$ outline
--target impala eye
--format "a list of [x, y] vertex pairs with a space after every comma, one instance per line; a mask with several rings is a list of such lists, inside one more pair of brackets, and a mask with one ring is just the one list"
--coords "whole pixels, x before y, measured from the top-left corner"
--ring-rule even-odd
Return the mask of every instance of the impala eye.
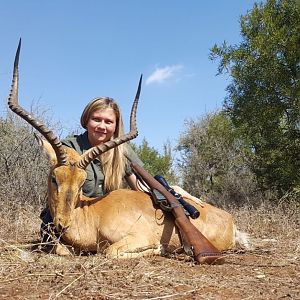
[[57, 185], [56, 177], [55, 177], [53, 173], [51, 177], [51, 182], [52, 184]]

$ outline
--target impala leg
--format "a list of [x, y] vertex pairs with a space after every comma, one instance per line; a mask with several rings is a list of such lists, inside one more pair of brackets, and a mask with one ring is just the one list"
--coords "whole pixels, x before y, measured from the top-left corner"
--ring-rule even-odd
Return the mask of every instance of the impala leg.
[[109, 246], [106, 250], [106, 257], [111, 258], [119, 258], [124, 259], [141, 257], [144, 256], [161, 255], [161, 244], [150, 244], [149, 241], [144, 239], [144, 237], [134, 236], [127, 236], [119, 241]]
[[60, 241], [60, 237], [55, 228], [51, 214], [49, 209], [47, 206], [42, 212], [40, 216], [42, 220], [41, 229], [40, 227], [41, 243], [41, 248], [47, 252], [56, 254], [62, 256], [69, 256], [74, 254], [71, 246], [67, 246]]
[[62, 241], [60, 237], [56, 237], [58, 236], [48, 230], [44, 232], [42, 240], [41, 247], [45, 252], [52, 253], [62, 256], [67, 256], [74, 255], [74, 252], [73, 247], [65, 245]]

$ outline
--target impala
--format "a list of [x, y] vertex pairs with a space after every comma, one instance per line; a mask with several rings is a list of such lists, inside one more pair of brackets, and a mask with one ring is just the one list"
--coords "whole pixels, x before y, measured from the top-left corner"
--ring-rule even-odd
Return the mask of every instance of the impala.
[[[74, 149], [63, 146], [58, 137], [41, 122], [36, 119], [18, 104], [18, 66], [21, 43], [20, 41], [15, 58], [12, 83], [8, 103], [10, 109], [38, 130], [44, 138], [41, 143], [50, 160], [51, 164], [48, 180], [48, 203], [56, 230], [60, 233], [60, 243], [57, 244], [56, 253], [62, 255], [70, 253], [64, 244], [70, 246], [77, 251], [105, 252], [106, 256], [110, 258], [131, 258], [150, 255], [159, 255], [172, 251], [181, 247], [181, 240], [172, 215], [163, 212], [153, 204], [151, 197], [145, 192], [126, 189], [120, 189], [109, 193], [99, 198], [87, 198], [82, 193], [82, 186], [86, 178], [85, 168], [97, 157], [106, 151], [137, 137], [136, 120], [136, 113], [141, 87], [141, 78], [139, 83], [135, 99], [133, 103], [130, 119], [130, 132], [121, 137], [92, 148], [80, 156]], [[191, 221], [218, 250], [226, 250], [232, 248], [241, 234], [236, 228], [232, 215], [207, 203], [203, 206], [195, 202], [191, 203], [200, 211], [200, 218]], [[191, 202], [191, 198], [186, 200]]]

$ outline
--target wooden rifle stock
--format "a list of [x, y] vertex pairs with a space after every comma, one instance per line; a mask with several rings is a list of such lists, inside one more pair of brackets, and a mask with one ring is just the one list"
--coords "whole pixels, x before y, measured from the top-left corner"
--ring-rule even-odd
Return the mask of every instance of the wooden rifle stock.
[[221, 264], [224, 262], [224, 258], [216, 247], [214, 247], [210, 241], [191, 223], [185, 214], [183, 209], [176, 198], [159, 183], [158, 181], [139, 165], [131, 161], [131, 167], [145, 182], [152, 190], [155, 189], [161, 193], [167, 200], [172, 208], [172, 212], [175, 218], [175, 223], [181, 231], [189, 244], [193, 248], [194, 258], [200, 264], [206, 263], [207, 264]]

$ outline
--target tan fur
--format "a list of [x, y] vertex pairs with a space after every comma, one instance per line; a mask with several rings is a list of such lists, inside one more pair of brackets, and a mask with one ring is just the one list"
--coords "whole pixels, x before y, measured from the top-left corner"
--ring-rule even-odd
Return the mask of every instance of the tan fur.
[[[43, 146], [50, 159], [52, 166], [49, 176], [48, 185], [48, 196], [49, 206], [54, 219], [54, 224], [58, 230], [63, 230], [62, 238], [65, 244], [70, 245], [77, 251], [104, 251], [109, 258], [130, 258], [149, 255], [158, 255], [181, 247], [180, 239], [171, 214], [165, 214], [159, 209], [154, 206], [151, 199], [146, 193], [125, 189], [116, 190], [100, 198], [92, 199], [82, 196], [81, 187], [86, 177], [85, 171], [74, 165], [80, 159], [80, 155], [74, 150], [70, 148], [65, 148], [69, 163], [67, 166], [57, 166], [54, 151], [47, 141], [43, 141]], [[219, 250], [225, 250], [235, 246], [235, 227], [232, 216], [227, 212], [205, 203], [204, 207], [199, 203], [192, 202], [200, 212], [200, 217], [192, 222]], [[56, 251], [62, 254], [66, 251]]]

